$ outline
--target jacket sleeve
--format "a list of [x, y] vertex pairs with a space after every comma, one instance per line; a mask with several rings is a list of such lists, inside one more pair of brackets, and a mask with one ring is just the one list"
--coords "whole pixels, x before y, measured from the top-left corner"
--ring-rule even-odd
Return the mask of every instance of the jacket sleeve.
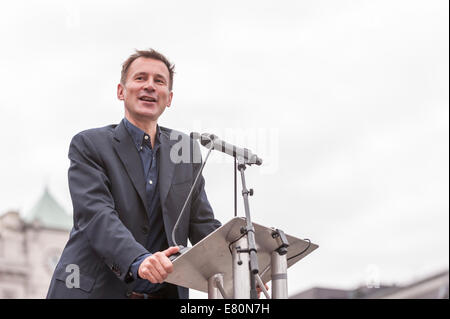
[[74, 227], [85, 235], [92, 248], [115, 274], [118, 278], [127, 283], [133, 280], [129, 270], [130, 266], [137, 257], [148, 252], [143, 246], [136, 241], [131, 233], [120, 220], [110, 190], [110, 181], [105, 171], [103, 161], [90, 139], [83, 132], [76, 135], [72, 140], [69, 150], [70, 167], [68, 172], [69, 186], [74, 212]]
[[[194, 245], [213, 231], [221, 226], [220, 221], [216, 220], [211, 206], [208, 200], [205, 190], [205, 181], [203, 175], [201, 174], [194, 191], [192, 195], [190, 220], [189, 229], [189, 238], [192, 244]], [[193, 160], [193, 178], [195, 179], [201, 167], [202, 163], [200, 149], [198, 142], [196, 140], [193, 144], [194, 159], [196, 158], [200, 160]]]

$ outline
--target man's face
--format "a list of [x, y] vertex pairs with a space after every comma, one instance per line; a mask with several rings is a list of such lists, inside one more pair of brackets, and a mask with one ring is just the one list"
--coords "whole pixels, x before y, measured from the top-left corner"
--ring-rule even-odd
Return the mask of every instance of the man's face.
[[138, 121], [157, 121], [160, 115], [164, 112], [165, 108], [170, 106], [173, 94], [169, 89], [169, 72], [166, 65], [161, 61], [144, 57], [140, 57], [132, 62], [128, 70], [127, 77], [124, 84], [118, 84], [117, 95], [119, 99], [124, 101], [125, 109], [125, 114], [128, 119], [134, 119]]

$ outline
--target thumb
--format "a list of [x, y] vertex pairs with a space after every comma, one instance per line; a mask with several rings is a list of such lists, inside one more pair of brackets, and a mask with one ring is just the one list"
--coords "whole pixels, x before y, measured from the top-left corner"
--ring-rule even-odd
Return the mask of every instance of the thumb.
[[177, 246], [172, 246], [162, 252], [167, 256], [167, 257], [178, 252], [179, 251], [179, 247]]

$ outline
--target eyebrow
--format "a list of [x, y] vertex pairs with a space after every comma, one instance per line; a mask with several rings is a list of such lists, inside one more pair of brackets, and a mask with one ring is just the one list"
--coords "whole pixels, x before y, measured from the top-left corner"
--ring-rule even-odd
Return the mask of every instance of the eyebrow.
[[[133, 77], [134, 77], [138, 76], [143, 75], [147, 76], [149, 73], [145, 72], [141, 72], [143, 71], [139, 72], [133, 75]], [[160, 77], [167, 81], [166, 77], [163, 75], [158, 73], [154, 75], [156, 76], [154, 77]]]

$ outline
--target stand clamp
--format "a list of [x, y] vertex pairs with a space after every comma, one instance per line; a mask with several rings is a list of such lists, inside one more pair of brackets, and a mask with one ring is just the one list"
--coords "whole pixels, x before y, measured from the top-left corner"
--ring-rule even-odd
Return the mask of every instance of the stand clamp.
[[278, 252], [279, 255], [283, 255], [287, 254], [287, 247], [289, 247], [289, 243], [285, 234], [282, 230], [278, 229], [274, 229], [274, 230], [271, 235], [277, 242], [279, 246], [275, 251]]

